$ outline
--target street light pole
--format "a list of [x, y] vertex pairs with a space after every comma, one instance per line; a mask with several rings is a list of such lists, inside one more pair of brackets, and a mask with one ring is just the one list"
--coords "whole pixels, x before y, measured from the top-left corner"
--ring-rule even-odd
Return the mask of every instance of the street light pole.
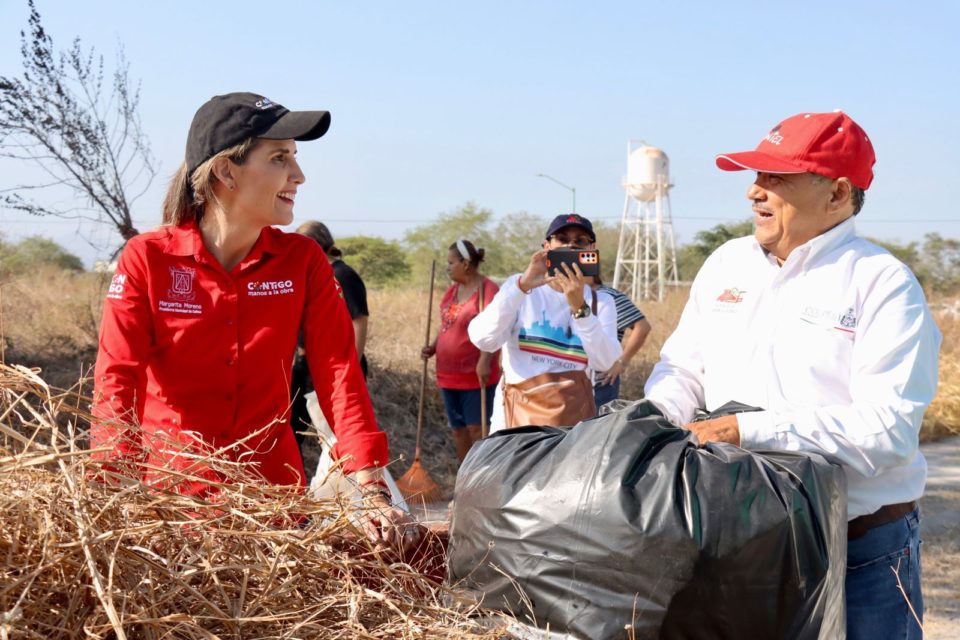
[[546, 174], [538, 173], [535, 177], [540, 177], [548, 179], [559, 185], [564, 188], [569, 190], [572, 194], [573, 207], [571, 212], [576, 214], [576, 191], [575, 187], [572, 187], [563, 183], [555, 178]]

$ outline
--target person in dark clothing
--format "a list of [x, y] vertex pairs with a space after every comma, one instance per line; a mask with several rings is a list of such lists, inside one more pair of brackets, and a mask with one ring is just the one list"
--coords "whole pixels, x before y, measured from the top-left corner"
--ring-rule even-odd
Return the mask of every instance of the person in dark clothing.
[[[307, 221], [299, 226], [295, 232], [314, 239], [325, 252], [332, 266], [335, 278], [339, 284], [353, 324], [356, 349], [359, 357], [364, 378], [368, 377], [368, 364], [364, 353], [366, 340], [369, 314], [365, 284], [357, 272], [342, 260], [342, 252], [336, 246], [331, 233], [326, 225], [318, 221]], [[291, 377], [291, 422], [298, 444], [302, 450], [305, 430], [311, 427], [311, 423], [304, 396], [314, 389], [301, 344], [297, 349]]]

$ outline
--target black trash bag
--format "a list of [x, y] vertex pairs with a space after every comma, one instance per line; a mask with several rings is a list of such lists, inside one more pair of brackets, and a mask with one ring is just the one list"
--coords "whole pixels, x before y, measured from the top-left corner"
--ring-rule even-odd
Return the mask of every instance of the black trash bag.
[[584, 638], [843, 638], [845, 634], [844, 582], [846, 554], [846, 478], [841, 468], [816, 455], [775, 452], [755, 453], [721, 443], [699, 448], [692, 433], [671, 425], [651, 403], [641, 401], [570, 428], [526, 427], [499, 432], [474, 445], [458, 474], [450, 533], [447, 576], [451, 585], [488, 608], [503, 610], [543, 628]]

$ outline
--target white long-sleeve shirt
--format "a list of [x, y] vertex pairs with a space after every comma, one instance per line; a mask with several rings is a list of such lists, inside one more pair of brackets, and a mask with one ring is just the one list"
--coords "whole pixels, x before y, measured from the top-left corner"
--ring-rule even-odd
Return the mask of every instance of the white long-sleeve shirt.
[[[491, 302], [469, 324], [468, 333], [472, 343], [482, 351], [493, 352], [501, 348], [503, 375], [507, 383], [514, 384], [543, 373], [579, 370], [605, 371], [613, 366], [622, 353], [616, 330], [617, 320], [615, 304], [611, 296], [597, 291], [597, 313], [575, 320], [565, 296], [547, 286], [540, 286], [525, 294], [517, 286], [518, 274], [507, 279]], [[491, 417], [491, 431], [503, 428], [502, 398], [499, 386]], [[589, 305], [593, 295], [590, 288], [584, 286], [584, 298]]]
[[712, 410], [731, 400], [760, 407], [765, 411], [737, 414], [743, 448], [817, 452], [844, 466], [848, 481], [848, 517], [872, 513], [884, 505], [910, 501], [922, 496], [927, 465], [917, 446], [922, 415], [936, 393], [940, 336], [920, 287], [910, 270], [883, 249], [856, 236], [852, 218], [792, 251], [782, 268], [751, 236], [730, 241], [709, 257], [696, 278], [678, 327], [665, 343], [644, 392], [677, 425], [689, 422], [698, 408]]

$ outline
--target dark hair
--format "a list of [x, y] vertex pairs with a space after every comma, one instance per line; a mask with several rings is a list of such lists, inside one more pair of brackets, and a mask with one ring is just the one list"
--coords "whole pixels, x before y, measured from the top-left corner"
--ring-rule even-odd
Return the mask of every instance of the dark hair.
[[339, 258], [342, 254], [335, 244], [332, 234], [329, 229], [324, 223], [315, 220], [311, 220], [303, 223], [296, 229], [296, 233], [312, 238], [318, 243], [326, 254]]
[[[478, 268], [480, 263], [484, 261], [485, 251], [483, 248], [477, 248], [469, 240], [461, 239], [449, 246], [448, 250], [456, 252], [461, 258], [469, 261], [474, 268]], [[464, 257], [457, 244], [462, 243], [467, 252], [468, 257]]]

